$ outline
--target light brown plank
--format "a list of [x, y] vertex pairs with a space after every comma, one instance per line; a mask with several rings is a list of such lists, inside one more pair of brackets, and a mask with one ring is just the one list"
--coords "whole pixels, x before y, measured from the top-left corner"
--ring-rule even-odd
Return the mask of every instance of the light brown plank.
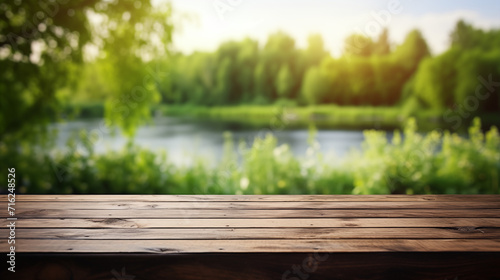
[[[225, 227], [238, 228], [259, 227], [263, 228], [274, 227], [290, 228], [291, 227], [308, 227], [312, 228], [321, 227], [429, 227], [500, 227], [500, 218], [358, 218], [351, 218], [345, 219], [341, 218], [275, 219], [116, 219], [112, 218], [108, 219], [62, 219], [57, 218], [53, 219], [19, 219], [16, 224], [16, 228], [167, 228], [171, 227], [182, 228], [202, 227], [205, 228], [218, 228]], [[5, 219], [0, 219], [0, 227], [6, 227], [9, 222]]]
[[[109, 240], [105, 242], [98, 240], [22, 240], [16, 243], [16, 253], [137, 253], [158, 253], [162, 254], [181, 253], [221, 253], [225, 252], [242, 253], [252, 253], [293, 252], [297, 253], [306, 252], [427, 252], [500, 252], [500, 239], [483, 239], [479, 240], [467, 239], [376, 239], [367, 240], [351, 239], [327, 240], [298, 240], [249, 240], [244, 242], [240, 240]], [[0, 239], [0, 249], [2, 253], [7, 252], [8, 245], [6, 239]]]
[[[172, 201], [185, 202], [228, 201], [329, 201], [358, 201], [374, 202], [378, 201], [389, 202], [407, 202], [430, 201], [453, 202], [461, 201], [462, 202], [500, 202], [500, 195], [21, 195], [16, 196], [17, 202], [36, 201], [45, 201], [49, 202], [60, 201], [106, 201], [110, 202], [127, 201], [162, 202], [170, 202]], [[0, 201], [6, 201], [6, 195], [0, 195]]]
[[[430, 218], [496, 218], [500, 217], [500, 209], [478, 209], [474, 210], [468, 209], [464, 210], [460, 209], [415, 209], [381, 210], [377, 209], [355, 210], [346, 209], [338, 210], [310, 210], [306, 209], [292, 210], [241, 210], [237, 209], [215, 210], [209, 209], [205, 210], [201, 209], [177, 209], [153, 210], [74, 210], [52, 209], [26, 210], [16, 210], [16, 217], [21, 218], [179, 218], [183, 219], [204, 218], [314, 218], [382, 218], [412, 218], [416, 217], [423, 218], [429, 217]], [[0, 213], [0, 218], [7, 217], [6, 211]]]
[[[440, 228], [316, 228], [312, 229], [308, 228], [214, 228], [210, 229], [202, 228], [179, 229], [174, 229], [18, 229], [16, 233], [16, 240], [27, 239], [108, 240], [204, 240], [227, 239], [242, 239], [242, 243], [252, 239], [384, 239], [388, 238], [396, 239], [500, 239], [500, 228], [483, 228], [479, 229], [469, 228], [452, 229]], [[0, 236], [8, 236], [8, 229], [0, 229]]]
[[[119, 202], [102, 202], [16, 202], [16, 209], [30, 210], [43, 209], [87, 210], [98, 210], [102, 209], [117, 210], [123, 209], [140, 210], [184, 209], [255, 209], [253, 210], [262, 209], [328, 209], [500, 209], [500, 203], [494, 202], [422, 202], [351, 202], [248, 202], [196, 202], [161, 202], [151, 203], [139, 201]], [[0, 209], [3, 205], [0, 202]]]

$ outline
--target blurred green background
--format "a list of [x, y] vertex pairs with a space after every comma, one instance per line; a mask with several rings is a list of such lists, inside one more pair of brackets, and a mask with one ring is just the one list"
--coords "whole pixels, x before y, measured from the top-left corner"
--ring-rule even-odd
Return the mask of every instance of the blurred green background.
[[[224, 41], [215, 51], [198, 51], [187, 54], [173, 48], [176, 28], [191, 21], [191, 16], [180, 16], [169, 2], [118, 0], [30, 1], [18, 0], [0, 4], [0, 177], [6, 179], [0, 185], [1, 192], [7, 192], [7, 168], [16, 168], [17, 193], [140, 193], [185, 194], [500, 194], [500, 138], [496, 127], [500, 122], [500, 48], [500, 29], [482, 29], [462, 20], [458, 21], [449, 36], [448, 50], [433, 56], [423, 34], [417, 29], [409, 31], [401, 43], [392, 43], [389, 29], [385, 28], [375, 37], [357, 33], [345, 38], [341, 55], [331, 55], [320, 33], [309, 35], [306, 47], [299, 47], [292, 36], [283, 31], [272, 32], [264, 43], [248, 38]], [[216, 130], [221, 140], [220, 153], [215, 160], [191, 153], [189, 164], [179, 164], [171, 155], [179, 147], [164, 143], [165, 149], [153, 149], [136, 141], [145, 125], [154, 127], [162, 117], [168, 120], [182, 120], [203, 127], [207, 121], [224, 125]], [[331, 131], [356, 131], [363, 136], [357, 149], [349, 149], [342, 158], [328, 156], [320, 146], [329, 143], [317, 137]], [[93, 130], [88, 127], [63, 139], [58, 131], [67, 122], [77, 131], [78, 124], [90, 119], [99, 123]], [[301, 138], [303, 153], [293, 152], [294, 144], [278, 137], [279, 132], [291, 136], [298, 131], [309, 136]], [[103, 150], [100, 144], [108, 133], [123, 143]], [[233, 136], [243, 129], [255, 137], [243, 139]], [[191, 138], [192, 134], [175, 131], [173, 137]]]

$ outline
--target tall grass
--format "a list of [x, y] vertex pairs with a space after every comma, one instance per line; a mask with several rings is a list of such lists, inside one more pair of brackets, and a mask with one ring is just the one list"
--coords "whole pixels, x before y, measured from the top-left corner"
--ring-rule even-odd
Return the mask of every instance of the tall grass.
[[411, 119], [406, 125], [402, 133], [396, 131], [392, 139], [388, 141], [383, 131], [365, 130], [365, 140], [360, 151], [353, 151], [340, 163], [338, 159], [323, 156], [312, 132], [309, 142], [309, 147], [304, 157], [295, 156], [288, 145], [278, 145], [275, 137], [271, 135], [256, 139], [251, 147], [244, 143], [239, 143], [239, 152], [235, 152], [232, 136], [226, 132], [224, 156], [217, 166], [211, 167], [205, 159], [197, 158], [191, 166], [175, 166], [169, 161], [168, 152], [154, 152], [129, 143], [120, 151], [110, 151], [105, 154], [96, 154], [89, 143], [73, 141], [68, 142], [68, 150], [51, 155], [40, 149], [22, 146], [15, 150], [9, 149], [6, 143], [0, 143], [0, 156], [10, 162], [8, 167], [5, 160], [0, 163], [2, 176], [7, 168], [16, 167], [18, 190], [24, 193], [113, 193], [176, 194], [397, 194], [499, 194], [500, 160], [500, 139], [497, 128], [493, 127], [486, 133], [482, 133], [480, 121], [476, 119], [471, 127], [467, 139], [448, 132], [431, 131], [424, 136], [418, 133], [415, 120]]

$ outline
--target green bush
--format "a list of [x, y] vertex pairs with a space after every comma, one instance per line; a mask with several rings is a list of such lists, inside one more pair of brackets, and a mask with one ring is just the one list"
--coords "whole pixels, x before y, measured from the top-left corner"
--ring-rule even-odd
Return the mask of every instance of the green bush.
[[370, 131], [365, 132], [365, 139], [362, 152], [357, 155], [348, 158], [349, 165], [356, 170], [353, 193], [358, 194], [378, 194], [391, 193], [424, 194], [476, 194], [499, 193], [500, 155], [500, 148], [498, 131], [494, 126], [486, 135], [481, 132], [481, 124], [479, 119], [475, 119], [473, 124], [469, 129], [469, 139], [463, 138], [456, 134], [444, 133], [433, 131], [424, 136], [417, 134], [415, 120], [410, 120], [405, 129], [403, 140], [399, 132], [395, 133], [391, 143], [387, 143], [384, 132]]
[[[353, 151], [342, 161], [322, 155], [312, 132], [305, 157], [296, 157], [287, 145], [278, 145], [276, 138], [271, 135], [255, 140], [251, 148], [240, 142], [239, 153], [235, 152], [232, 136], [227, 132], [223, 159], [214, 167], [210, 167], [206, 159], [197, 158], [191, 166], [177, 166], [170, 163], [167, 152], [154, 152], [129, 143], [120, 151], [109, 151], [103, 155], [94, 153], [91, 141], [83, 141], [89, 137], [82, 134], [68, 142], [65, 150], [49, 153], [50, 143], [37, 147], [25, 141], [18, 142], [7, 140], [0, 144], [0, 163], [0, 176], [6, 177], [7, 168], [16, 168], [17, 191], [23, 193], [97, 193], [190, 194], [491, 194], [499, 194], [500, 160], [500, 137], [497, 129], [493, 127], [486, 133], [482, 133], [480, 119], [475, 119], [469, 130], [468, 139], [446, 132], [433, 131], [424, 135], [418, 134], [415, 120], [410, 119], [402, 133], [396, 132], [391, 140], [387, 140], [385, 132], [372, 130], [365, 132], [365, 140], [360, 151]], [[4, 193], [7, 186], [1, 186]]]

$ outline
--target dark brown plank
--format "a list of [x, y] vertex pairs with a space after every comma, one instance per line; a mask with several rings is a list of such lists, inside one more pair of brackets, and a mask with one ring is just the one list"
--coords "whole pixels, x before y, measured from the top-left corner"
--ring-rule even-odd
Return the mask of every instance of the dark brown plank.
[[[19, 228], [166, 228], [170, 227], [183, 228], [201, 227], [206, 228], [218, 228], [222, 227], [241, 228], [253, 227], [270, 228], [279, 227], [283, 228], [298, 227], [306, 228], [329, 227], [390, 227], [394, 228], [401, 227], [490, 227], [500, 227], [500, 218], [322, 218], [270, 219], [120, 219], [111, 218], [107, 219], [93, 219], [89, 218], [75, 219], [53, 218], [55, 219], [21, 219], [17, 221], [16, 227]], [[6, 227], [9, 222], [5, 219], [0, 219], [0, 227]]]
[[[200, 209], [166, 209], [157, 211], [153, 210], [77, 210], [51, 209], [26, 210], [20, 209], [16, 211], [16, 216], [23, 219], [30, 218], [125, 218], [181, 218], [185, 219], [202, 218], [313, 218], [402, 218], [500, 218], [500, 209], [468, 209], [464, 210], [460, 209], [402, 209], [394, 210], [380, 209], [352, 210], [348, 209], [334, 210], [311, 210], [307, 209], [291, 210], [256, 210], [228, 209], [224, 210]], [[7, 218], [7, 210], [0, 213], [0, 218]]]
[[[195, 253], [219, 253], [223, 252], [238, 253], [273, 253], [344, 252], [477, 252], [500, 252], [500, 239], [332, 239], [328, 240], [318, 239], [275, 240], [271, 239], [255, 240], [139, 240], [108, 240], [104, 241], [100, 240], [42, 240], [28, 239], [16, 242], [16, 252], [21, 253], [113, 253], [157, 253], [162, 254]], [[3, 238], [0, 242], [0, 252], [6, 252], [8, 247], [7, 240]]]
[[[373, 228], [248, 228], [215, 228], [209, 229], [205, 228], [143, 229], [131, 228], [133, 229], [18, 229], [16, 233], [16, 240], [27, 239], [96, 240], [196, 240], [241, 239], [243, 243], [251, 239], [459, 239], [463, 238], [474, 239], [500, 239], [500, 228]], [[0, 229], [0, 236], [8, 236], [8, 229]]]

